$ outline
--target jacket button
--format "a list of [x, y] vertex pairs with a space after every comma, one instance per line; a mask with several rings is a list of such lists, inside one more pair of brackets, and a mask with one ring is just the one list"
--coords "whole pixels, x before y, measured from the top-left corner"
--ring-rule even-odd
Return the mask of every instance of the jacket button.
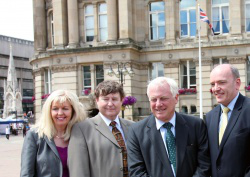
[[221, 167], [217, 167], [217, 171], [221, 170]]
[[120, 171], [123, 171], [123, 167], [120, 167]]

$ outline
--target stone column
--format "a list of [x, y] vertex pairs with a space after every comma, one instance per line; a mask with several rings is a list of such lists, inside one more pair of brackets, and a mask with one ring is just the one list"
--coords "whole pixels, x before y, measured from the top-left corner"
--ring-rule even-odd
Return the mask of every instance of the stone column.
[[118, 0], [108, 0], [107, 3], [107, 12], [108, 28], [108, 41], [111, 43], [116, 41], [117, 39], [117, 26], [118, 28], [117, 23], [117, 3], [116, 1]]
[[229, 12], [230, 18], [229, 16], [231, 26], [230, 27], [230, 32], [233, 37], [239, 36], [238, 37], [242, 36], [241, 33], [242, 23], [241, 25], [242, 20], [241, 11], [242, 13], [241, 6], [242, 8], [241, 3], [241, 1], [237, 1], [233, 0], [235, 1], [230, 1], [229, 6]]
[[68, 26], [67, 17], [67, 0], [53, 0], [53, 8], [54, 26], [54, 45], [55, 49], [63, 49], [68, 43], [68, 29], [67, 24]]
[[120, 42], [127, 43], [129, 43], [129, 37], [131, 40], [132, 36], [132, 28], [133, 24], [132, 17], [132, 5], [131, 0], [120, 0], [119, 3], [118, 7], [119, 11], [119, 38]]
[[166, 38], [166, 42], [169, 43], [175, 44], [176, 42], [175, 36], [176, 30], [176, 25], [179, 24], [179, 15], [176, 15], [177, 11], [179, 14], [179, 1], [177, 4], [175, 0], [164, 0], [165, 4], [165, 24]]
[[[196, 22], [197, 26], [197, 30], [199, 28], [199, 24], [200, 22], [201, 30], [200, 32], [201, 38], [203, 41], [204, 42], [208, 41], [208, 37], [207, 36], [211, 34], [212, 34], [210, 29], [207, 23], [205, 22], [200, 21], [200, 15], [198, 14], [196, 15], [197, 19], [196, 17], [197, 24]], [[200, 7], [207, 15], [210, 22], [211, 24], [212, 22], [211, 11], [207, 4], [207, 1], [200, 1], [199, 4], [200, 2]], [[208, 34], [208, 28], [210, 32]], [[198, 36], [198, 30], [197, 32], [197, 38]], [[197, 7], [198, 9], [198, 4]], [[196, 12], [198, 13], [198, 11]]]
[[45, 51], [46, 47], [46, 16], [45, 5], [45, 1], [41, 0], [33, 0], [33, 12], [34, 30], [34, 47], [35, 51], [39, 52], [40, 51]]
[[67, 0], [68, 6], [68, 29], [69, 43], [69, 47], [71, 48], [75, 48], [79, 46], [79, 33], [78, 16], [78, 1], [76, 0]]

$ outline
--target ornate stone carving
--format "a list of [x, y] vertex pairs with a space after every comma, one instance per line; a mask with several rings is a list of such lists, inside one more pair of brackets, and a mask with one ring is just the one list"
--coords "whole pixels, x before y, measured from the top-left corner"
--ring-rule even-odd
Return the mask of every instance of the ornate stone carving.
[[51, 9], [53, 6], [52, 0], [45, 0], [46, 4], [46, 9]]
[[42, 74], [42, 70], [34, 70], [33, 73], [35, 77], [43, 75]]
[[229, 63], [232, 64], [242, 64], [246, 63], [246, 56], [240, 56], [238, 57], [228, 57]]
[[61, 65], [59, 66], [53, 66], [52, 69], [53, 73], [62, 72], [77, 71], [77, 65]]
[[171, 60], [173, 61], [170, 60], [168, 61], [163, 62], [164, 66], [164, 68], [178, 68], [179, 66], [180, 61], [178, 60]]

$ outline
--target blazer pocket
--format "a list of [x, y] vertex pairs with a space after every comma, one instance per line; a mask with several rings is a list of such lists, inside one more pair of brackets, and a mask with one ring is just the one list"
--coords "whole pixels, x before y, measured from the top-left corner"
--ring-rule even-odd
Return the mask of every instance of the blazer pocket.
[[243, 129], [242, 129], [234, 133], [234, 134], [236, 137], [240, 136], [244, 136], [248, 134], [250, 134], [250, 129], [249, 128], [245, 128]]

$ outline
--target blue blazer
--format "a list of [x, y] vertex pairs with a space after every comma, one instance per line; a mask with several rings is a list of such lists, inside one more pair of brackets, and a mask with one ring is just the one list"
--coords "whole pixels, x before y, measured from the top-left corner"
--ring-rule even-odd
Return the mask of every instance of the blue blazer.
[[27, 134], [24, 141], [21, 158], [21, 177], [62, 177], [63, 169], [59, 154], [56, 148], [55, 144], [53, 140], [49, 140], [47, 137], [39, 138], [38, 139], [38, 135], [34, 130], [30, 130]]
[[250, 173], [249, 168], [250, 170], [250, 99], [240, 94], [236, 102], [229, 121], [223, 136], [220, 146], [218, 142], [219, 130], [219, 124], [221, 112], [220, 104], [207, 114], [206, 118], [206, 122], [208, 130], [208, 134], [210, 150], [212, 170], [212, 177], [249, 177]]

